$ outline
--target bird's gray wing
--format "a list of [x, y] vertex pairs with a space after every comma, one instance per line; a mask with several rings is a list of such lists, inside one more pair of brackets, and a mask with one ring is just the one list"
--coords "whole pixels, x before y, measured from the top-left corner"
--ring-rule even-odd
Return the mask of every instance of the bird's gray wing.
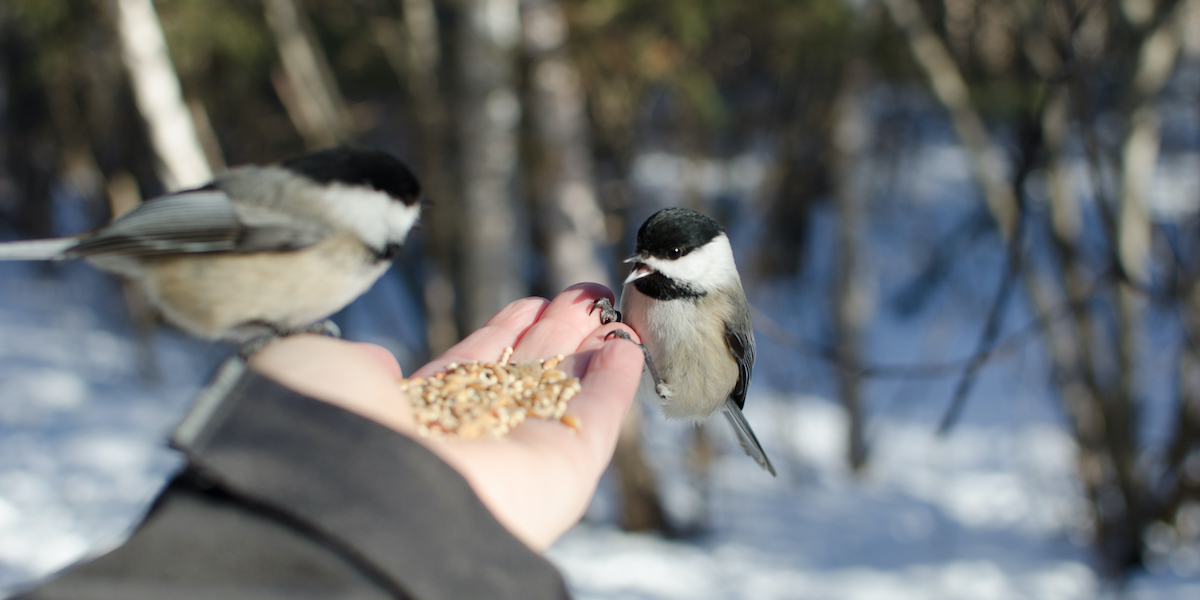
[[776, 476], [775, 470], [749, 424], [745, 419], [740, 406], [730, 397], [722, 407], [723, 413], [733, 428], [739, 445], [747, 455], [751, 457], [757, 464], [772, 475]]
[[751, 324], [750, 325], [748, 313], [745, 317], [745, 323], [726, 323], [725, 332], [725, 339], [728, 350], [734, 358], [738, 367], [738, 378], [729, 398], [740, 408], [744, 408], [744, 403], [752, 373], [756, 353]]
[[769, 472], [772, 476], [776, 475], [775, 470], [749, 424], [742, 413], [755, 359], [756, 348], [748, 310], [741, 310], [734, 321], [726, 324], [725, 333], [726, 346], [738, 365], [738, 378], [730, 395], [722, 407], [723, 413], [734, 430], [739, 446], [761, 467]]
[[256, 212], [249, 218], [237, 208], [229, 196], [216, 188], [203, 188], [151, 199], [85, 238], [67, 251], [70, 256], [89, 257], [116, 255], [133, 257], [190, 253], [225, 252], [278, 251], [295, 250], [315, 243], [325, 236], [320, 228], [302, 223], [297, 220], [263, 211]]

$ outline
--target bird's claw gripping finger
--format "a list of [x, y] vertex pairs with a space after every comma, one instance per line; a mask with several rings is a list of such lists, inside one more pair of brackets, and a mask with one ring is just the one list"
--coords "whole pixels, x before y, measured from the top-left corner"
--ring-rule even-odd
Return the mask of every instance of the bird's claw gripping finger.
[[273, 334], [265, 334], [253, 338], [241, 344], [238, 348], [238, 356], [245, 361], [271, 343], [280, 338], [280, 336]]
[[[648, 348], [642, 344], [637, 344], [643, 353], [645, 366], [653, 381], [656, 393], [661, 397], [665, 397], [669, 394], [664, 393], [665, 386], [658, 374]], [[632, 339], [629, 333], [622, 329], [614, 329], [606, 334], [604, 338], [605, 341], [615, 338], [623, 339], [632, 342]]]
[[308, 333], [335, 338], [341, 338], [341, 332], [339, 327], [331, 319], [326, 319], [301, 330], [297, 333]]
[[281, 330], [272, 328], [271, 332], [252, 338], [240, 345], [238, 349], [238, 356], [245, 361], [252, 355], [258, 352], [271, 343], [275, 341], [294, 334], [312, 334], [335, 338], [341, 338], [340, 328], [331, 320], [327, 319], [309, 326], [294, 330]]
[[[593, 301], [592, 305], [589, 309], [588, 313], [589, 315], [598, 308], [600, 309], [600, 319], [601, 325], [606, 325], [613, 322], [622, 322], [622, 315], [613, 305], [612, 301], [605, 297], [601, 297]], [[629, 339], [627, 336], [625, 339]]]
[[621, 329], [615, 329], [606, 334], [604, 340], [608, 341], [609, 339], [618, 338], [633, 342], [631, 336], [625, 331]]

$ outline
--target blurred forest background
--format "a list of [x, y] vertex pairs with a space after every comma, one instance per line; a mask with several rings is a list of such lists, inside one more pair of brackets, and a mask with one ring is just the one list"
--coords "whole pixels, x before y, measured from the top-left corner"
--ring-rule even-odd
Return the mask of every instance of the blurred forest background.
[[[754, 310], [760, 348], [759, 384], [822, 389], [847, 409], [847, 461], [856, 471], [871, 469], [870, 420], [899, 386], [932, 380], [919, 396], [934, 436], [972, 413], [971, 391], [992, 362], [1021, 349], [1039, 348], [1049, 376], [1040, 382], [1076, 441], [1078, 480], [1090, 504], [1090, 530], [1100, 571], [1117, 578], [1169, 543], [1196, 544], [1200, 534], [1200, 0], [352, 0], [0, 0], [0, 227], [8, 238], [61, 235], [92, 227], [156, 194], [202, 182], [227, 165], [271, 162], [317, 148], [348, 142], [387, 149], [413, 165], [433, 203], [394, 275], [419, 291], [425, 327], [420, 357], [435, 355], [518, 296], [551, 295], [580, 280], [617, 284], [638, 225], [658, 207], [683, 204], [714, 216], [729, 226]], [[686, 530], [665, 513], [633, 416], [616, 457], [624, 528]], [[969, 342], [917, 350], [915, 340], [877, 344], [876, 325], [949, 306], [970, 316]], [[702, 429], [692, 441], [689, 458], [712, 453]], [[927, 191], [937, 172], [963, 184]], [[129, 310], [144, 324], [152, 320], [132, 295]], [[82, 213], [63, 213], [64, 198], [83, 204]]]

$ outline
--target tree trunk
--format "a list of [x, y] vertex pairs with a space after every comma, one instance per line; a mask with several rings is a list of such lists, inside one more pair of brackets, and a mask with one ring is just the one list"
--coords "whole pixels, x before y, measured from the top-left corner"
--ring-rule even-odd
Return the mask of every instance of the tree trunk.
[[117, 0], [117, 27], [122, 47], [122, 55], [138, 107], [147, 124], [152, 144], [161, 162], [160, 177], [167, 189], [181, 189], [204, 184], [212, 178], [212, 172], [203, 150], [190, 112], [182, 97], [180, 82], [170, 59], [162, 29], [151, 0]]
[[374, 22], [372, 29], [392, 68], [405, 83], [413, 102], [413, 111], [418, 132], [417, 167], [425, 194], [437, 206], [437, 210], [425, 211], [422, 216], [427, 249], [435, 265], [425, 280], [426, 331], [430, 355], [437, 355], [457, 342], [460, 336], [455, 318], [455, 295], [452, 283], [455, 279], [458, 229], [462, 213], [459, 191], [456, 187], [449, 152], [451, 137], [446, 95], [442, 90], [438, 75], [442, 59], [440, 28], [432, 0], [400, 0], [403, 16], [403, 24], [382, 20]]
[[322, 49], [305, 15], [294, 0], [264, 0], [265, 21], [273, 32], [282, 66], [282, 72], [272, 72], [272, 82], [284, 107], [309, 149], [315, 149], [332, 146], [349, 139], [352, 129], [348, 111]]
[[635, 403], [623, 422], [613, 459], [619, 484], [621, 513], [619, 518], [621, 529], [628, 531], [657, 531], [667, 533], [671, 531], [659, 494], [656, 475], [645, 460], [642, 448], [641, 406]]
[[468, 0], [463, 7], [457, 39], [461, 97], [458, 137], [460, 141], [463, 191], [462, 218], [460, 234], [461, 263], [456, 284], [459, 302], [458, 317], [460, 331], [474, 331], [508, 303], [524, 295], [526, 291], [523, 274], [525, 248], [518, 241], [519, 214], [514, 189], [517, 165], [517, 128], [521, 115], [521, 107], [515, 86], [515, 51], [521, 35], [517, 0]]
[[982, 119], [970, 100], [967, 84], [943, 41], [929, 26], [916, 0], [883, 0], [893, 20], [903, 31], [914, 57], [929, 79], [933, 93], [949, 113], [956, 133], [969, 155], [975, 176], [981, 186], [986, 204], [1005, 240], [1011, 239], [1018, 214], [1015, 191], [1004, 176], [1002, 158], [992, 142]]
[[607, 256], [605, 220], [594, 186], [589, 128], [579, 72], [566, 50], [567, 23], [560, 7], [554, 0], [521, 0], [524, 26], [524, 46], [529, 57], [530, 112], [535, 148], [532, 183], [532, 192], [538, 207], [537, 218], [548, 265], [547, 281], [548, 293], [555, 293], [576, 282], [591, 281], [611, 285]]
[[865, 415], [862, 403], [861, 342], [862, 331], [869, 320], [873, 304], [865, 270], [866, 260], [861, 254], [869, 248], [866, 229], [866, 198], [859, 167], [866, 142], [866, 116], [859, 99], [868, 81], [867, 66], [857, 60], [846, 69], [840, 92], [834, 103], [832, 138], [834, 181], [838, 220], [837, 250], [838, 261], [832, 299], [835, 327], [835, 342], [838, 361], [837, 370], [841, 400], [848, 417], [848, 461], [852, 469], [859, 472], [866, 466], [868, 452], [865, 439]]

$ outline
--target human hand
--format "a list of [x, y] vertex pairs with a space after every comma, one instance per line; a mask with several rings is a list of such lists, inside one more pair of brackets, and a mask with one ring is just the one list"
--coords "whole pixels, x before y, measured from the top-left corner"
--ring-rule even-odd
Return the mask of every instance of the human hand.
[[636, 334], [618, 322], [599, 327], [598, 315], [588, 313], [594, 299], [613, 296], [610, 290], [597, 284], [579, 284], [564, 291], [552, 301], [532, 297], [512, 303], [471, 335], [411, 375], [425, 377], [442, 370], [451, 362], [498, 361], [505, 347], [514, 347], [513, 360], [539, 359], [561, 354], [568, 356], [559, 368], [581, 378], [582, 390], [568, 404], [567, 413], [579, 417], [582, 426], [577, 432], [557, 422], [529, 419], [502, 440], [441, 440], [418, 436], [409, 405], [396, 383], [401, 371], [393, 356], [378, 346], [312, 336], [294, 336], [268, 346], [250, 360], [251, 367], [303, 394], [332, 403], [417, 439], [462, 474], [494, 516], [527, 545], [539, 551], [546, 548], [580, 519], [614, 450], [622, 419], [630, 406], [641, 375], [643, 355], [634, 344], [604, 341], [608, 331], [622, 327], [636, 339]]

